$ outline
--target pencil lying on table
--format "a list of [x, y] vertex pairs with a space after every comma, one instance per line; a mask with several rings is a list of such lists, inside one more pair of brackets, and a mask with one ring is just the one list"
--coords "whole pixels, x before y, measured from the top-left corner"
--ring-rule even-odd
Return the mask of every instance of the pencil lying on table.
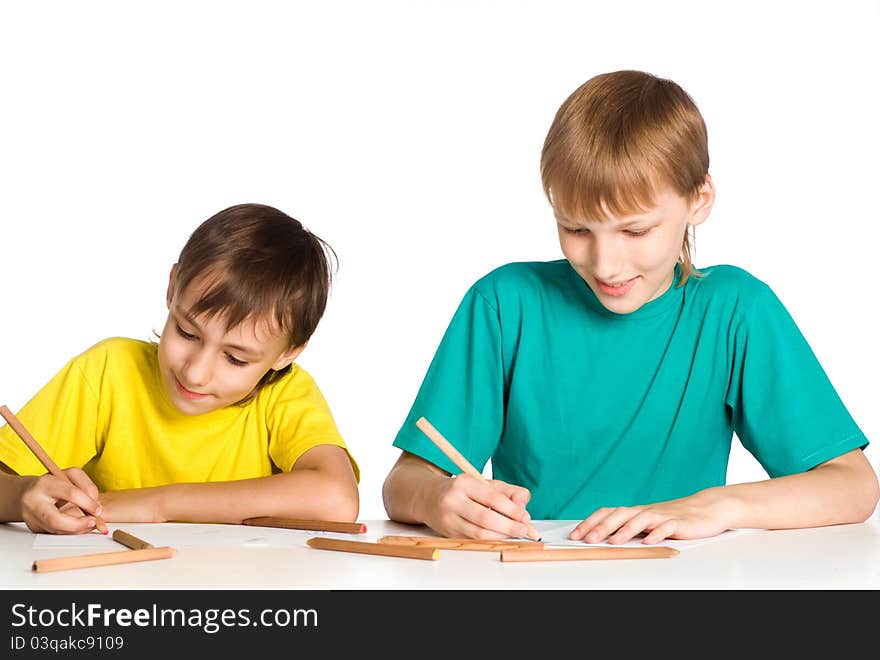
[[[0, 416], [2, 416], [13, 430], [47, 470], [51, 474], [75, 486], [69, 478], [57, 465], [33, 437], [13, 413], [4, 404], [0, 408]], [[102, 517], [98, 516], [94, 516], [96, 521], [96, 528], [103, 534], [108, 534], [108, 529]]]
[[506, 562], [587, 560], [630, 559], [667, 558], [680, 554], [677, 549], [666, 546], [647, 546], [645, 547], [599, 547], [529, 550], [530, 549], [520, 549], [502, 550], [501, 555], [501, 561]]
[[112, 533], [112, 538], [119, 543], [133, 550], [138, 550], [148, 548], [153, 548], [154, 546], [148, 542], [141, 539], [125, 531], [117, 529]]
[[34, 561], [32, 567], [33, 572], [47, 572], [137, 562], [171, 558], [175, 553], [175, 549], [167, 546], [161, 547], [152, 547], [135, 550], [127, 550], [104, 553], [68, 556]]
[[360, 522], [328, 521], [300, 519], [291, 519], [276, 517], [256, 517], [243, 520], [242, 525], [282, 528], [318, 531], [325, 531], [349, 533], [365, 533], [367, 529], [365, 524]]
[[[423, 416], [417, 420], [416, 425], [455, 465], [465, 473], [478, 479], [484, 482], [488, 482], [478, 470]], [[528, 536], [536, 541], [541, 541], [540, 536], [535, 528], [530, 523], [528, 526]]]
[[532, 541], [505, 540], [495, 541], [484, 541], [466, 538], [450, 538], [442, 537], [393, 535], [380, 537], [377, 542], [381, 543], [401, 546], [456, 550], [489, 551], [499, 552], [504, 550], [521, 549], [540, 549], [544, 547], [544, 543]]
[[417, 559], [434, 560], [439, 559], [439, 552], [436, 548], [424, 547], [409, 547], [361, 541], [352, 541], [321, 537], [312, 537], [307, 542], [308, 546], [318, 549], [387, 556]]

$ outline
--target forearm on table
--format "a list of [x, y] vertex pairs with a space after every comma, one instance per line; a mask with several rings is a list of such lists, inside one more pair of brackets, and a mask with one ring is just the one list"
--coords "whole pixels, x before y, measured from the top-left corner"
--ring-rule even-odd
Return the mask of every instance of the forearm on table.
[[854, 455], [837, 462], [827, 462], [807, 472], [755, 482], [731, 485], [707, 490], [697, 494], [697, 498], [704, 497], [726, 515], [729, 528], [788, 529], [862, 522], [870, 516], [877, 504], [878, 486], [876, 475], [866, 460], [859, 456]]
[[358, 501], [357, 486], [331, 473], [315, 469], [298, 469], [290, 472], [252, 479], [225, 482], [172, 484], [160, 487], [156, 495], [156, 516], [162, 520], [192, 522], [241, 523], [245, 518], [266, 516], [323, 520], [355, 521], [358, 513]]

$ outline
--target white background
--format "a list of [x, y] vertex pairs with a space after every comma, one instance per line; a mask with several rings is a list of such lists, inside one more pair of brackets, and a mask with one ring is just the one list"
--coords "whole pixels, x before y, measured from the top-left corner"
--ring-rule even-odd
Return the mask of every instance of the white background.
[[[556, 259], [561, 255], [539, 178], [539, 150], [557, 107], [580, 83], [601, 72], [633, 67], [674, 79], [692, 94], [707, 120], [717, 204], [697, 235], [696, 264], [736, 263], [771, 285], [792, 313], [859, 426], [876, 443], [880, 426], [878, 399], [877, 258], [880, 212], [876, 197], [880, 146], [880, 4], [876, 2], [740, 2], [720, 8], [704, 2], [499, 2], [32, 2], [0, 8], [0, 348], [0, 401], [17, 410], [71, 357], [104, 337], [120, 335], [146, 339], [163, 326], [166, 276], [186, 238], [201, 221], [229, 205], [249, 201], [273, 205], [295, 217], [336, 248], [341, 264], [326, 314], [300, 363], [316, 377], [362, 470], [360, 519], [384, 518], [380, 484], [399, 453], [391, 445], [451, 315], [472, 280], [508, 261]], [[730, 483], [765, 478], [763, 470], [735, 441], [729, 472]], [[866, 453], [876, 468], [880, 462], [875, 444]]]

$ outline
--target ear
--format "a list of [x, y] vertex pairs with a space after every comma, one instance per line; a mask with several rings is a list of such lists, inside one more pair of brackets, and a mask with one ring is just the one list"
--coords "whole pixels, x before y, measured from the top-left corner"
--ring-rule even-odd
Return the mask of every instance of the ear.
[[175, 263], [172, 267], [170, 273], [168, 286], [166, 294], [166, 303], [169, 310], [173, 299], [174, 286], [178, 265]]
[[271, 369], [277, 371], [285, 368], [293, 362], [302, 352], [306, 348], [308, 341], [300, 345], [289, 349], [280, 355], [276, 362], [272, 365]]
[[704, 182], [699, 189], [697, 196], [691, 207], [691, 216], [687, 223], [691, 226], [696, 226], [703, 223], [707, 218], [712, 209], [715, 199], [715, 188], [711, 176], [707, 174]]

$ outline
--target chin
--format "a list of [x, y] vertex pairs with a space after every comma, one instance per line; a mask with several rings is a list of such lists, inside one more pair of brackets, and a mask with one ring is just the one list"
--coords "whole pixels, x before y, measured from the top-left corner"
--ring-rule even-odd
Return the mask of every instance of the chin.
[[639, 304], [621, 303], [609, 305], [603, 301], [603, 306], [610, 311], [617, 314], [629, 314], [638, 310], [643, 305]]

